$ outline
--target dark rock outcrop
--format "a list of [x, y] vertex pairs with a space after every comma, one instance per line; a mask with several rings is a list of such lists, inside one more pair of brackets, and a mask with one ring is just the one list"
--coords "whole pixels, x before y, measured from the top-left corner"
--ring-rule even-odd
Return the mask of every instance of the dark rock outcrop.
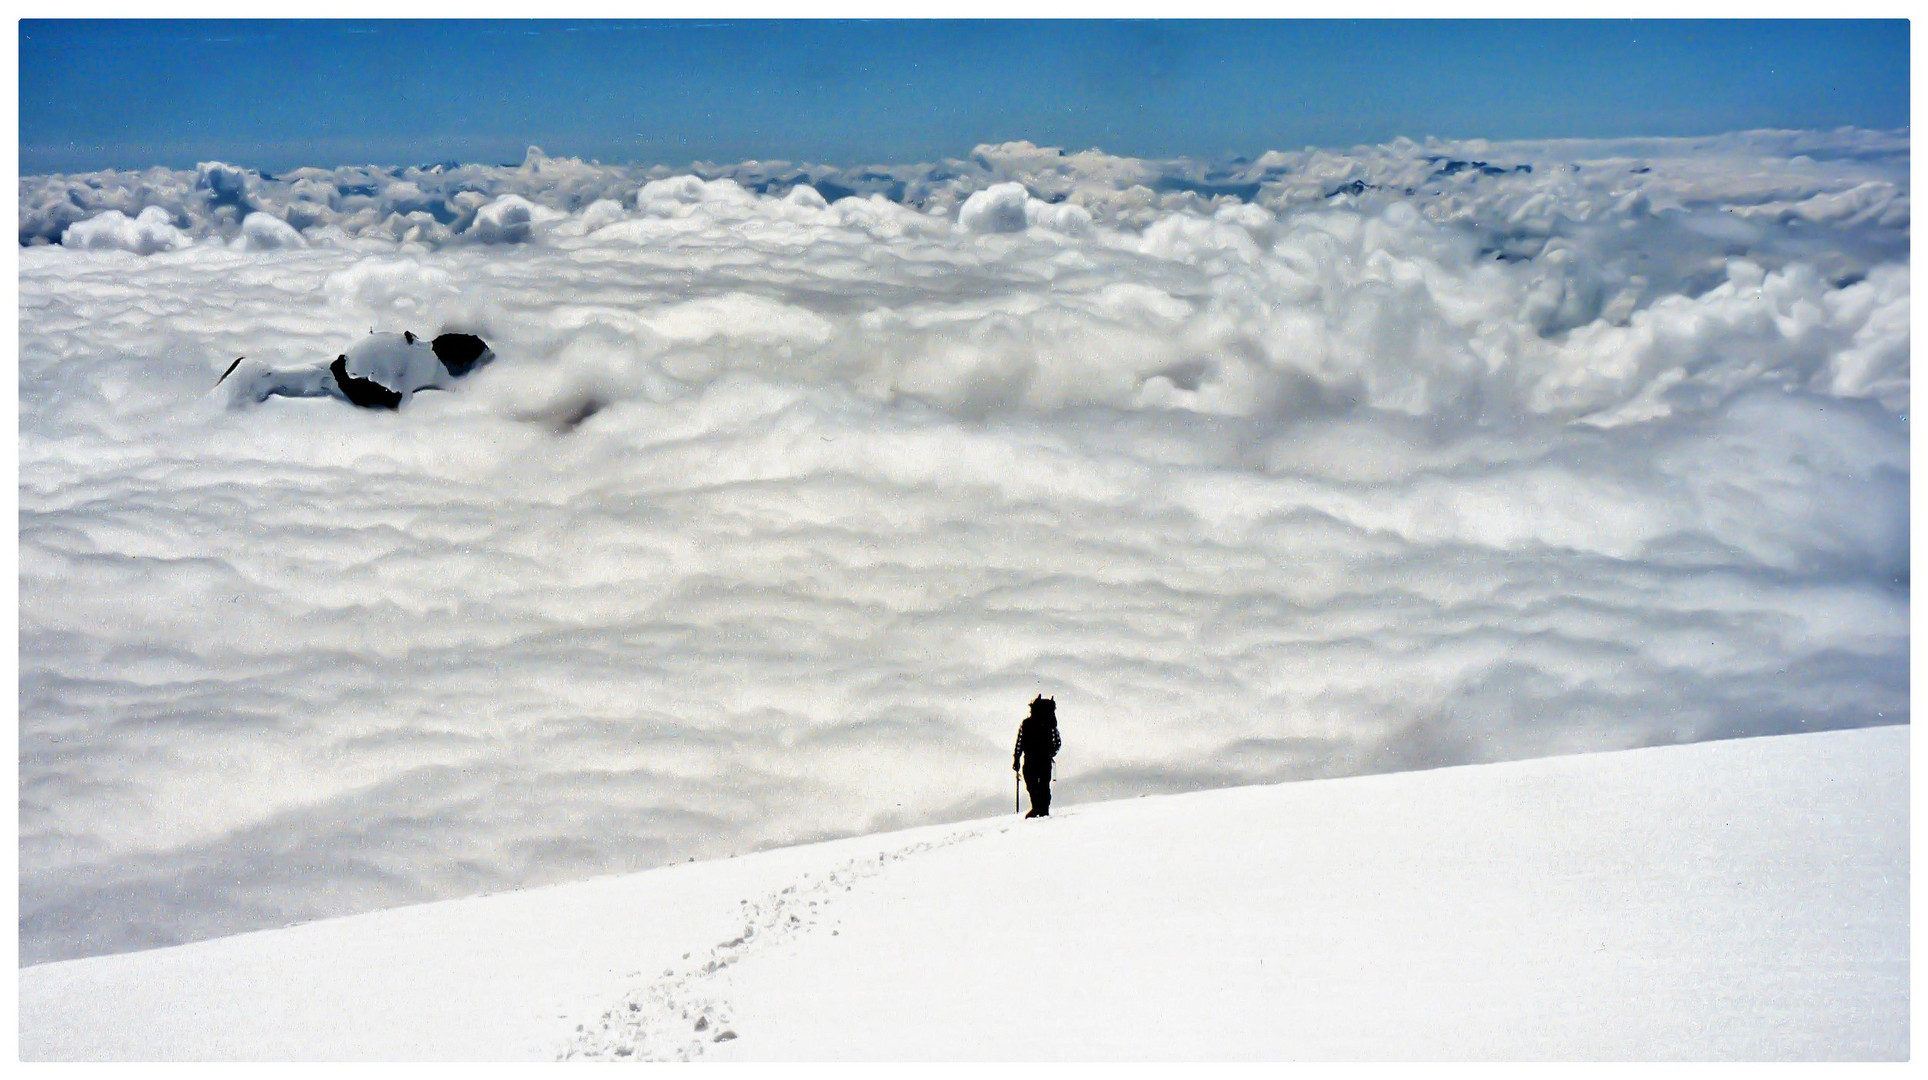
[[331, 364], [330, 369], [347, 400], [359, 407], [397, 409], [402, 399], [402, 395], [376, 382], [349, 374], [346, 369], [347, 357], [343, 353]]
[[488, 349], [482, 339], [473, 335], [457, 333], [446, 333], [436, 337], [431, 344], [434, 353], [452, 377], [460, 377], [468, 373]]

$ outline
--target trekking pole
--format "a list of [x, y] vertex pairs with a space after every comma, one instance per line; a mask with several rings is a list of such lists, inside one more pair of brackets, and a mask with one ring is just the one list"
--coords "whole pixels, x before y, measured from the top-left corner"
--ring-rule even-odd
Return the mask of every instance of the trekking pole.
[[1021, 811], [1020, 795], [1021, 787], [1021, 780], [1016, 769], [1014, 767], [1014, 813]]

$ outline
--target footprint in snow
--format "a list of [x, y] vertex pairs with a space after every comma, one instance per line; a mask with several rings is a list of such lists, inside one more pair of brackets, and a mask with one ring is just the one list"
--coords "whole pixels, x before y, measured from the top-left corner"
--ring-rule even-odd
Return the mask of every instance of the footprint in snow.
[[[855, 884], [910, 856], [982, 835], [985, 829], [964, 831], [876, 856], [849, 860], [815, 881], [809, 875], [755, 902], [739, 901], [745, 921], [742, 931], [710, 948], [702, 960], [693, 962], [682, 972], [667, 967], [660, 978], [631, 990], [592, 1024], [580, 1025], [574, 1038], [558, 1057], [562, 1059], [597, 1059], [694, 1060], [709, 1046], [740, 1038], [730, 1023], [731, 1011], [714, 977], [756, 950], [791, 940], [814, 928], [837, 891], [851, 892]], [[693, 952], [682, 954], [690, 962]]]

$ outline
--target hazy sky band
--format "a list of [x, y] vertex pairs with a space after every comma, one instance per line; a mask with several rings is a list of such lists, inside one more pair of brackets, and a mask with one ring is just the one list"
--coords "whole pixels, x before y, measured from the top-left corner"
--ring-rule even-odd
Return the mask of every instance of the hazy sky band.
[[1281, 148], [1380, 142], [1399, 136], [1530, 138], [1684, 135], [1761, 128], [1903, 127], [1909, 124], [1906, 21], [1603, 22], [1241, 21], [1188, 22], [67, 21], [23, 20], [20, 24], [20, 167], [24, 174], [233, 160], [262, 169], [363, 162], [518, 161], [525, 146], [608, 161], [672, 163], [782, 158], [843, 164], [937, 159], [1008, 138], [1139, 156], [1225, 156]]

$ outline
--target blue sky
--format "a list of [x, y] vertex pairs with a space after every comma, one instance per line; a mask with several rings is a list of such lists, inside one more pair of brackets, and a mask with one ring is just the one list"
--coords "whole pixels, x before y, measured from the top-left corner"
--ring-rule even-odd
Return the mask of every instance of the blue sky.
[[1702, 134], [1761, 127], [1898, 127], [1908, 124], [1908, 43], [1906, 22], [677, 22], [62, 22], [23, 20], [20, 25], [20, 132], [22, 173], [190, 164], [213, 157], [270, 171], [305, 164], [519, 161], [525, 146], [617, 163], [785, 158], [845, 165], [961, 156], [977, 143], [1017, 139], [1139, 156], [1256, 154], [1266, 149], [1349, 145], [1406, 136], [1518, 138]]

